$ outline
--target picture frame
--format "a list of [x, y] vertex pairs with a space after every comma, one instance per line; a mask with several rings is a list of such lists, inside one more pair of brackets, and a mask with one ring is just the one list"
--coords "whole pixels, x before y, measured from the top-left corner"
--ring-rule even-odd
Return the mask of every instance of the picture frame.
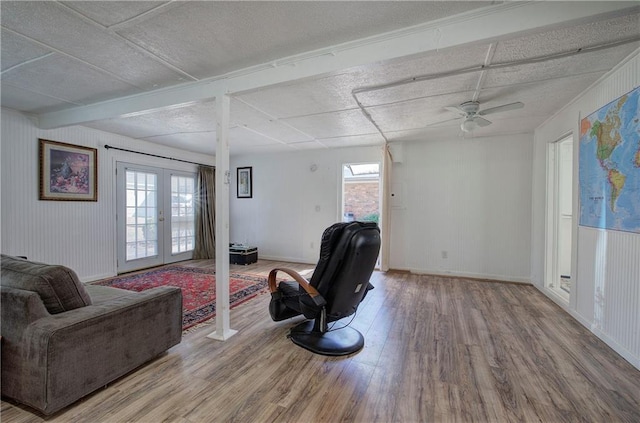
[[39, 139], [39, 200], [66, 201], [97, 201], [97, 179], [98, 175], [97, 168], [97, 149], [43, 139]]
[[238, 167], [237, 170], [237, 198], [252, 198], [252, 167]]

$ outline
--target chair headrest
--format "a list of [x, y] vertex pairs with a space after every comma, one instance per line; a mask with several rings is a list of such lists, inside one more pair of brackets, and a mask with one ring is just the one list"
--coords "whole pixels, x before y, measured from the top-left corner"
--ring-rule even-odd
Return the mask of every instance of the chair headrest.
[[311, 279], [310, 284], [315, 288], [323, 277], [329, 263], [331, 257], [339, 243], [343, 233], [347, 227], [358, 228], [377, 228], [377, 224], [374, 222], [365, 222], [355, 221], [353, 222], [339, 222], [332, 225], [324, 231], [321, 239], [320, 254], [319, 259]]

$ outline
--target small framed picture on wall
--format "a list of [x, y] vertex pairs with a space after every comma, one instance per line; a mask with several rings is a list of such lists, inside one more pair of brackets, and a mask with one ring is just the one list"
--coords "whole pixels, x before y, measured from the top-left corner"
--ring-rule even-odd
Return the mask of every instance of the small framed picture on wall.
[[237, 170], [237, 198], [252, 198], [252, 167], [238, 167]]
[[40, 171], [39, 190], [39, 200], [80, 201], [97, 201], [97, 149], [78, 146], [70, 144], [42, 139], [39, 139], [39, 167]]

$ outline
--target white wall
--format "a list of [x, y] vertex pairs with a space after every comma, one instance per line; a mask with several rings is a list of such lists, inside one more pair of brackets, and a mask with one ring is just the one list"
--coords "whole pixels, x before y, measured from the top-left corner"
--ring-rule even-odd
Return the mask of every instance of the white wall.
[[[405, 268], [420, 272], [438, 272], [512, 280], [528, 281], [529, 233], [514, 237], [506, 236], [521, 226], [527, 227], [530, 196], [530, 179], [529, 136], [494, 139], [454, 140], [443, 142], [408, 143], [404, 145], [404, 164], [395, 163], [394, 180], [401, 180], [408, 190], [405, 208], [392, 210], [392, 268]], [[64, 264], [76, 270], [83, 281], [115, 275], [115, 160], [187, 170], [194, 169], [191, 165], [103, 149], [105, 144], [197, 161], [213, 162], [215, 158], [185, 153], [83, 127], [74, 127], [48, 131], [41, 131], [25, 116], [11, 110], [2, 110], [2, 253], [24, 255], [39, 261]], [[340, 185], [342, 163], [381, 161], [381, 147], [351, 148], [231, 157], [230, 240], [260, 246], [260, 257], [311, 263], [317, 262], [320, 236], [325, 227], [340, 219]], [[98, 203], [38, 201], [38, 137], [98, 148], [99, 174]], [[235, 167], [253, 166], [253, 199], [237, 199], [235, 195]], [[449, 260], [440, 260], [440, 251], [447, 249]], [[317, 170], [311, 171], [311, 164], [316, 164]], [[486, 249], [485, 242], [494, 246]]]
[[[189, 171], [195, 170], [195, 165], [104, 149], [104, 144], [199, 162], [214, 163], [214, 158], [189, 153], [82, 127], [71, 127], [52, 130], [40, 130], [25, 116], [12, 110], [2, 109], [1, 148], [1, 251], [6, 254], [27, 256], [31, 259], [47, 263], [63, 264], [75, 270], [82, 281], [88, 281], [116, 275], [115, 216], [115, 160]], [[38, 138], [64, 142], [98, 149], [98, 202], [38, 201]]]
[[[640, 52], [636, 51], [612, 71], [542, 125], [536, 130], [533, 169], [532, 280], [537, 287], [569, 312], [635, 366], [640, 368], [640, 263], [640, 235], [616, 231], [608, 231], [578, 226], [578, 159], [579, 151], [578, 132], [580, 119], [640, 85]], [[556, 141], [570, 132], [574, 132], [574, 235], [574, 266], [576, 270], [569, 303], [560, 302], [544, 285], [545, 265], [545, 199], [546, 149], [548, 143]]]
[[412, 142], [402, 143], [403, 163], [393, 163], [393, 185], [401, 198], [394, 200], [392, 211], [391, 268], [409, 270], [420, 273], [446, 274], [522, 282], [530, 282], [530, 234], [532, 135], [516, 135], [487, 138], [463, 139], [456, 137], [446, 140]]
[[[424, 273], [440, 273], [525, 282], [529, 282], [530, 268], [531, 152], [532, 134], [484, 139], [458, 139], [402, 143], [403, 163], [394, 163], [393, 184], [403, 186], [405, 194], [400, 207], [396, 198], [391, 216], [391, 268]], [[231, 158], [232, 180], [230, 210], [230, 240], [258, 246], [261, 258], [313, 263], [318, 260], [318, 245], [322, 231], [332, 223], [340, 219], [339, 185], [341, 181], [340, 169], [343, 163], [381, 160], [381, 147], [358, 148], [314, 151], [267, 155], [248, 155]], [[235, 168], [253, 166], [254, 190], [252, 199], [235, 199]], [[448, 259], [441, 259], [441, 250], [447, 251]], [[311, 164], [318, 165], [315, 173], [310, 170]]]
[[[230, 162], [232, 178], [230, 190], [230, 241], [246, 243], [258, 246], [260, 258], [316, 264], [318, 259], [320, 238], [324, 229], [340, 219], [340, 190], [342, 165], [346, 163], [382, 161], [382, 146], [324, 150], [302, 151], [297, 152], [232, 156]], [[253, 166], [253, 199], [236, 199], [236, 167]], [[314, 171], [310, 170], [313, 163], [318, 168]]]
[[[392, 209], [392, 267], [422, 272], [447, 273], [511, 280], [527, 281], [529, 273], [529, 232], [520, 229], [529, 226], [530, 194], [530, 136], [408, 143], [403, 145], [404, 162], [394, 166], [394, 182], [400, 181], [408, 190], [403, 209]], [[73, 127], [47, 131], [40, 130], [25, 116], [14, 111], [2, 109], [2, 213], [1, 244], [3, 253], [27, 256], [35, 260], [66, 265], [76, 270], [82, 280], [89, 281], [116, 274], [115, 217], [115, 160], [193, 171], [193, 165], [103, 149], [106, 144], [190, 160], [213, 163], [214, 159], [171, 149], [82, 127]], [[320, 236], [325, 227], [340, 219], [340, 185], [342, 163], [381, 161], [382, 151], [380, 146], [239, 156], [231, 158], [230, 239], [235, 242], [246, 242], [260, 247], [260, 257], [311, 263], [317, 262]], [[98, 202], [62, 202], [38, 200], [38, 137], [98, 148], [99, 172]], [[253, 199], [237, 199], [235, 195], [235, 167], [253, 166]], [[441, 259], [441, 250], [448, 250], [448, 260]], [[311, 164], [316, 164], [317, 170], [311, 171]]]

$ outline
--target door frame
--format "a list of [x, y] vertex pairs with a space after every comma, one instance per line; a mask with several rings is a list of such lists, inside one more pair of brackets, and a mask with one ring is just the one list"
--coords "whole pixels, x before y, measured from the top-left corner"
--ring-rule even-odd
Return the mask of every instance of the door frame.
[[[577, 242], [577, 232], [576, 213], [577, 209], [576, 188], [577, 178], [576, 171], [577, 165], [576, 158], [578, 146], [572, 132], [567, 134], [547, 144], [546, 155], [546, 178], [545, 201], [546, 206], [545, 215], [545, 267], [543, 285], [545, 290], [564, 303], [568, 305], [575, 301], [575, 286], [577, 279], [577, 254], [576, 250]], [[558, 287], [560, 275], [558, 253], [559, 245], [560, 219], [559, 179], [560, 169], [559, 150], [563, 141], [571, 140], [573, 145], [572, 150], [572, 167], [569, 172], [572, 180], [570, 193], [572, 218], [571, 227], [571, 241], [570, 245], [571, 251], [569, 259], [571, 268], [570, 292], [566, 293]]]
[[[381, 236], [385, 235], [382, 231], [382, 220], [388, 218], [388, 216], [384, 215], [383, 208], [384, 197], [383, 188], [383, 160], [371, 160], [369, 161], [349, 161], [341, 162], [339, 169], [339, 189], [338, 208], [337, 212], [338, 216], [337, 222], [341, 222], [345, 221], [344, 210], [345, 197], [344, 182], [344, 169], [347, 165], [370, 164], [378, 164], [378, 220], [377, 224], [380, 230]], [[381, 252], [380, 252], [376, 261], [376, 269], [379, 269], [381, 265]]]

